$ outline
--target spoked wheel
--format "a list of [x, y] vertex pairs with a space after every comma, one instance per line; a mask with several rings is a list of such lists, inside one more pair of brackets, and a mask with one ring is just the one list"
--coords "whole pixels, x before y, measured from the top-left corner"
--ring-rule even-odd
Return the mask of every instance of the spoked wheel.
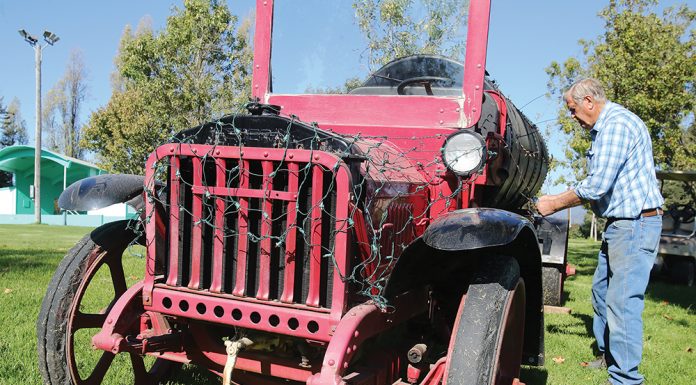
[[[86, 236], [68, 252], [56, 270], [43, 301], [37, 324], [39, 367], [45, 383], [55, 385], [127, 384], [155, 384], [164, 379], [176, 364], [131, 353], [119, 355], [91, 348], [91, 338], [99, 331], [106, 320], [106, 315], [117, 299], [126, 292], [128, 285], [122, 257], [125, 250], [137, 237], [130, 221], [118, 221], [101, 226]], [[132, 328], [136, 334], [140, 326], [136, 324]]]
[[462, 298], [458, 314], [455, 320], [449, 348], [445, 373], [447, 385], [511, 385], [519, 376], [522, 357], [525, 314], [525, 291], [524, 282], [520, 277], [519, 265], [514, 258], [503, 256], [491, 256], [489, 259], [482, 261], [466, 293]]

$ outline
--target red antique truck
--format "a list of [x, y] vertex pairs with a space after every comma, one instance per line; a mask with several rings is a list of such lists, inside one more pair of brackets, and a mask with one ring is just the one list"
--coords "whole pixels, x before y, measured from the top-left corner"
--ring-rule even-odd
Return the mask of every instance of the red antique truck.
[[[277, 77], [271, 75], [272, 54], [284, 55], [279, 45], [304, 26], [279, 27], [283, 11], [292, 12], [305, 2], [257, 0], [251, 101], [247, 114], [226, 116], [184, 131], [156, 149], [147, 160], [146, 175], [101, 175], [77, 182], [65, 191], [58, 202], [64, 209], [81, 210], [125, 201], [143, 210], [140, 220], [113, 222], [93, 230], [66, 255], [49, 286], [38, 320], [39, 365], [46, 384], [156, 383], [167, 379], [172, 369], [184, 363], [193, 363], [221, 376], [224, 384], [519, 384], [520, 364], [544, 364], [542, 270], [550, 268], [552, 278], [562, 280], [566, 234], [548, 235], [561, 227], [546, 226], [542, 237], [526, 204], [537, 193], [547, 173], [548, 153], [539, 132], [485, 75], [490, 0], [462, 2], [466, 49], [463, 62], [428, 52], [400, 57], [363, 76], [361, 84], [343, 91], [283, 92], [281, 65], [303, 67], [302, 60], [275, 64]], [[143, 279], [131, 277], [124, 250], [137, 243], [146, 249]], [[542, 251], [563, 242], [560, 263], [544, 266]], [[111, 366], [125, 364], [130, 380]], [[306, 54], [307, 68], [322, 62]], [[108, 291], [89, 292], [106, 281]], [[311, 36], [317, 44], [322, 34]]]

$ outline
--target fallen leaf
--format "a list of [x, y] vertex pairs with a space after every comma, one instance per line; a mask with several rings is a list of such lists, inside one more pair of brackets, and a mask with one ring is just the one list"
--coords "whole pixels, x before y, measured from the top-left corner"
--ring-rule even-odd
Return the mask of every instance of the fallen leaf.
[[672, 319], [673, 321], [673, 317], [670, 316], [666, 314], [663, 314], [662, 317], [666, 319], [671, 321]]
[[692, 353], [693, 352], [693, 348], [691, 347], [689, 347], [684, 350], [688, 353]]
[[565, 358], [561, 356], [557, 356], [552, 358], [553, 361], [558, 364], [562, 364], [565, 360]]
[[14, 290], [7, 288], [4, 289], [4, 294], [8, 294], [12, 292]]
[[589, 366], [589, 363], [584, 361], [582, 362], [580, 362], [580, 366], [585, 367]]
[[669, 303], [669, 301], [665, 300], [664, 300], [660, 302], [660, 305], [668, 305]]

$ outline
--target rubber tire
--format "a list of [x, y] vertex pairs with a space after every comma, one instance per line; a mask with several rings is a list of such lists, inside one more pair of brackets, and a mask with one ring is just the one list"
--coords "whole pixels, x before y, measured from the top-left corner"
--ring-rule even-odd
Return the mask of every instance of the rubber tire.
[[[69, 371], [66, 344], [67, 326], [72, 303], [84, 275], [90, 266], [91, 256], [103, 251], [122, 254], [125, 249], [137, 238], [137, 234], [133, 231], [134, 223], [128, 220], [124, 220], [104, 224], [83, 237], [74, 247], [70, 249], [57, 268], [49, 285], [41, 306], [37, 322], [37, 344], [39, 369], [45, 384], [56, 385], [73, 385]], [[169, 372], [179, 364], [171, 365]]]
[[542, 282], [543, 304], [553, 306], [559, 306], [562, 304], [563, 288], [563, 274], [558, 268], [554, 267], [544, 266], [542, 269]]
[[[522, 347], [524, 331], [525, 303], [524, 282], [520, 277], [520, 268], [515, 258], [504, 256], [496, 256], [482, 262], [474, 276], [460, 307], [460, 312], [453, 329], [446, 369], [447, 385], [495, 385], [512, 383], [511, 377], [509, 381], [495, 378], [495, 370], [502, 351], [517, 360], [517, 373], [513, 377], [518, 377], [522, 358]], [[502, 332], [507, 319], [512, 313], [505, 314], [507, 302], [511, 302], [511, 312], [517, 307], [518, 323], [511, 323], [520, 334], [511, 351], [503, 349]]]
[[694, 286], [695, 281], [696, 269], [696, 265], [692, 259], [673, 259], [669, 263], [669, 270], [670, 280], [674, 283], [681, 285], [690, 286], [688, 287]]

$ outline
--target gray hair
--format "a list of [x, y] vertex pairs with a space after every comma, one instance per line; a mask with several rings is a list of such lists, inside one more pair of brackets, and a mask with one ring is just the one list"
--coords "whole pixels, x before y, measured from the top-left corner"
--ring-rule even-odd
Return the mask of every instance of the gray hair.
[[571, 85], [569, 89], [563, 93], [563, 97], [566, 98], [570, 96], [576, 103], [581, 102], [584, 97], [591, 96], [597, 103], [605, 103], [607, 100], [603, 86], [599, 81], [593, 78], [586, 78], [577, 81]]

